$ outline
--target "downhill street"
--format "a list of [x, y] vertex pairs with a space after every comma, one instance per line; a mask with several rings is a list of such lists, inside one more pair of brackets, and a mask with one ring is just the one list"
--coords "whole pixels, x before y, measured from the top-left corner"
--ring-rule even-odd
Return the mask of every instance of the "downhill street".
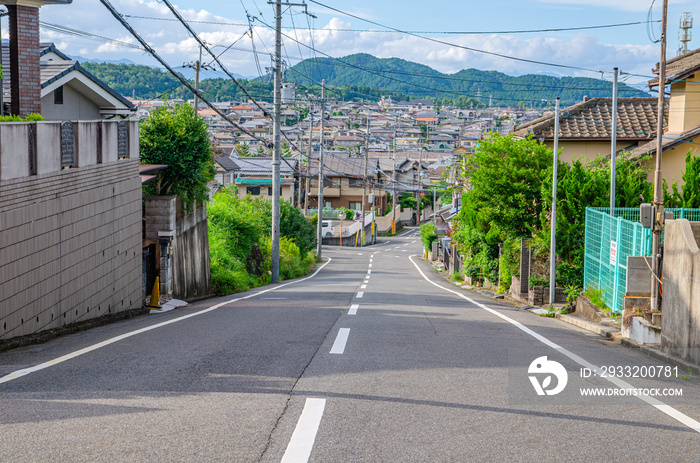
[[[0, 353], [0, 460], [11, 462], [68, 461], [228, 461], [401, 462], [476, 461], [698, 461], [700, 447], [700, 382], [694, 373], [665, 369], [666, 365], [639, 352], [554, 319], [539, 317], [497, 300], [456, 287], [438, 275], [424, 259], [416, 228], [395, 238], [380, 238], [380, 245], [363, 248], [323, 247], [324, 262], [313, 276], [230, 296], [195, 303], [185, 308], [116, 323], [37, 346]], [[551, 391], [559, 382], [528, 370], [540, 356], [562, 364], [569, 380], [560, 394], [537, 396], [532, 375], [544, 391]], [[630, 386], [653, 390], [682, 389], [682, 396], [636, 397], [582, 397], [581, 388], [615, 389]], [[582, 374], [582, 368], [595, 366], [634, 368], [648, 377], [604, 378]]]

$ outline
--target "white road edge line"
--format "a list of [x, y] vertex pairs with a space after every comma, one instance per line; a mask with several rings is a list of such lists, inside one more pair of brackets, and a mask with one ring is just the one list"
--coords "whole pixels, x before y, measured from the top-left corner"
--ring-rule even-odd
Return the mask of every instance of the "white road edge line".
[[328, 258], [327, 262], [320, 267], [311, 275], [302, 279], [296, 280], [242, 297], [232, 299], [215, 305], [207, 309], [143, 328], [117, 336], [46, 362], [27, 368], [15, 371], [0, 378], [0, 384], [8, 382], [29, 374], [35, 372], [45, 369], [117, 342], [131, 337], [172, 324], [216, 310], [226, 305], [274, 291], [290, 285], [308, 280], [316, 276], [332, 259]]
[[352, 304], [348, 312], [348, 315], [356, 315], [359, 307], [359, 304]]
[[[518, 322], [454, 290], [441, 286], [429, 279], [412, 258], [416, 256], [408, 256], [412, 263], [427, 282], [443, 290], [454, 294], [506, 321], [546, 345], [556, 350], [580, 365], [589, 369], [621, 389], [633, 389], [632, 385], [618, 378], [605, 375], [601, 369], [574, 353], [560, 346]], [[699, 422], [655, 398], [642, 395], [635, 396], [695, 431], [700, 433], [700, 422]]]
[[315, 440], [316, 435], [325, 409], [326, 399], [314, 398], [307, 398], [304, 407], [291, 438], [286, 450], [282, 458], [281, 463], [304, 463], [308, 462]]
[[350, 332], [350, 328], [340, 328], [337, 335], [333, 345], [329, 353], [332, 354], [343, 354]]

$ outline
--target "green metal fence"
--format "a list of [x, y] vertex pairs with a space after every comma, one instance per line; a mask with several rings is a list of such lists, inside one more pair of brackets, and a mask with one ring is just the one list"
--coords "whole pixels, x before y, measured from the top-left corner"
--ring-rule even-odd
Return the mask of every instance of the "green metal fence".
[[[584, 289], [595, 288], [602, 290], [604, 302], [615, 312], [621, 312], [623, 299], [626, 290], [627, 256], [651, 256], [651, 231], [643, 228], [639, 222], [639, 208], [616, 208], [614, 217], [609, 214], [609, 208], [586, 208], [584, 271]], [[700, 221], [700, 209], [664, 209], [674, 213], [674, 218], [685, 218], [690, 221]]]
[[[700, 209], [667, 208], [663, 210], [675, 213], [674, 214], [674, 219], [684, 218], [692, 222], [700, 222]], [[640, 208], [615, 208], [614, 213], [614, 217], [620, 217], [629, 221], [635, 222], [639, 222]], [[596, 207], [589, 209], [609, 214], [610, 208]]]

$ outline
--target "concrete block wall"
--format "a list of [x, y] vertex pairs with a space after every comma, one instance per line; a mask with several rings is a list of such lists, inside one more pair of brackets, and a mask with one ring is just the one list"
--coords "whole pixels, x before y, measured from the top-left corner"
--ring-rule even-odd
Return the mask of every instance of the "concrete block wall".
[[675, 355], [700, 365], [700, 223], [695, 222], [691, 223], [684, 219], [666, 221], [664, 243], [662, 306], [661, 335], [661, 347], [670, 351]]
[[[73, 323], [142, 306], [142, 224], [141, 186], [138, 170], [138, 151], [128, 159], [62, 170], [54, 158], [60, 151], [51, 149], [51, 144], [56, 145], [56, 125], [47, 124], [36, 135], [48, 145], [37, 144], [37, 159], [48, 161], [39, 163], [38, 175], [2, 175], [0, 182], [0, 340], [56, 328]], [[22, 158], [21, 145], [13, 150], [3, 135], [14, 130], [0, 123], [2, 135], [0, 151], [4, 167], [6, 157]], [[80, 148], [87, 149], [88, 143]]]
[[[157, 242], [159, 238], [159, 233], [166, 233], [174, 236], [176, 229], [177, 201], [177, 196], [173, 195], [164, 195], [162, 196], [148, 196], [144, 198], [145, 208], [145, 239], [149, 241]], [[173, 291], [173, 275], [171, 258], [167, 251], [167, 246], [161, 246], [161, 244], [156, 244], [160, 248], [159, 277], [160, 291], [161, 295], [171, 295]]]
[[173, 286], [173, 294], [176, 298], [187, 300], [202, 298], [211, 294], [211, 282], [207, 214], [206, 203], [192, 206], [190, 211], [185, 211], [178, 200], [176, 224], [176, 233], [173, 242], [172, 270]]

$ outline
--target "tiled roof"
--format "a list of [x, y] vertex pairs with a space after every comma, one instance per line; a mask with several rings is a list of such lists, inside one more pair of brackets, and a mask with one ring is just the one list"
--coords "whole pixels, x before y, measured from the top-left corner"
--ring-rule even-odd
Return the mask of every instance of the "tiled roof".
[[[678, 134], [669, 134], [667, 133], [663, 135], [662, 144], [662, 152], [668, 150], [685, 143], [690, 142], [699, 137], [700, 137], [700, 125], [685, 132]], [[632, 157], [638, 157], [655, 154], [657, 150], [657, 141], [655, 137], [654, 139], [638, 147], [632, 151]]]
[[[612, 98], [592, 98], [560, 111], [559, 138], [571, 140], [610, 140], [612, 133], [611, 127], [612, 117]], [[657, 98], [618, 98], [618, 118], [617, 139], [622, 140], [647, 140], [652, 138], [656, 132], [657, 120]], [[525, 137], [530, 133], [536, 138], [544, 137], [551, 140], [554, 136], [554, 114], [551, 113], [521, 126], [516, 132], [517, 136]]]
[[[40, 83], [42, 89], [74, 71], [78, 71], [87, 77], [104, 90], [120, 101], [124, 106], [130, 110], [136, 110], [135, 106], [122, 95], [111, 88], [105, 83], [83, 68], [77, 61], [68, 59], [68, 57], [58, 50], [53, 43], [46, 43], [42, 42], [40, 45], [40, 55], [42, 57], [48, 53], [54, 53], [65, 59], [60, 61], [40, 59]], [[3, 87], [5, 102], [9, 102], [11, 97], [10, 88], [11, 76], [9, 62], [9, 43], [3, 43], [1, 47], [3, 70]], [[64, 2], [70, 3], [68, 0]]]
[[[690, 75], [695, 73], [700, 67], [700, 48], [697, 49], [671, 59], [666, 60], [666, 76], [667, 84], [671, 80], [678, 80], [687, 78]], [[648, 82], [649, 87], [658, 86], [658, 77], [656, 77]], [[658, 76], [659, 71], [659, 64], [657, 61], [655, 68], [651, 71]]]
[[[258, 157], [239, 157], [234, 160], [234, 162], [240, 169], [240, 175], [271, 175], [272, 171], [272, 158], [268, 157], [264, 158]], [[288, 174], [292, 173], [292, 167], [296, 166], [297, 160], [287, 159], [287, 163], [283, 161], [280, 165], [280, 172], [283, 174]]]
[[218, 156], [214, 159], [223, 169], [227, 171], [237, 170], [240, 168], [233, 159], [226, 155]]
[[[324, 176], [329, 177], [345, 177], [360, 178], [364, 177], [365, 169], [365, 157], [350, 157], [347, 155], [336, 155], [326, 153], [324, 156]], [[367, 171], [368, 176], [373, 176], [376, 172], [379, 161], [375, 158], [369, 158], [367, 162], [368, 166]], [[311, 169], [311, 175], [318, 175], [318, 157], [315, 160], [315, 167]]]

